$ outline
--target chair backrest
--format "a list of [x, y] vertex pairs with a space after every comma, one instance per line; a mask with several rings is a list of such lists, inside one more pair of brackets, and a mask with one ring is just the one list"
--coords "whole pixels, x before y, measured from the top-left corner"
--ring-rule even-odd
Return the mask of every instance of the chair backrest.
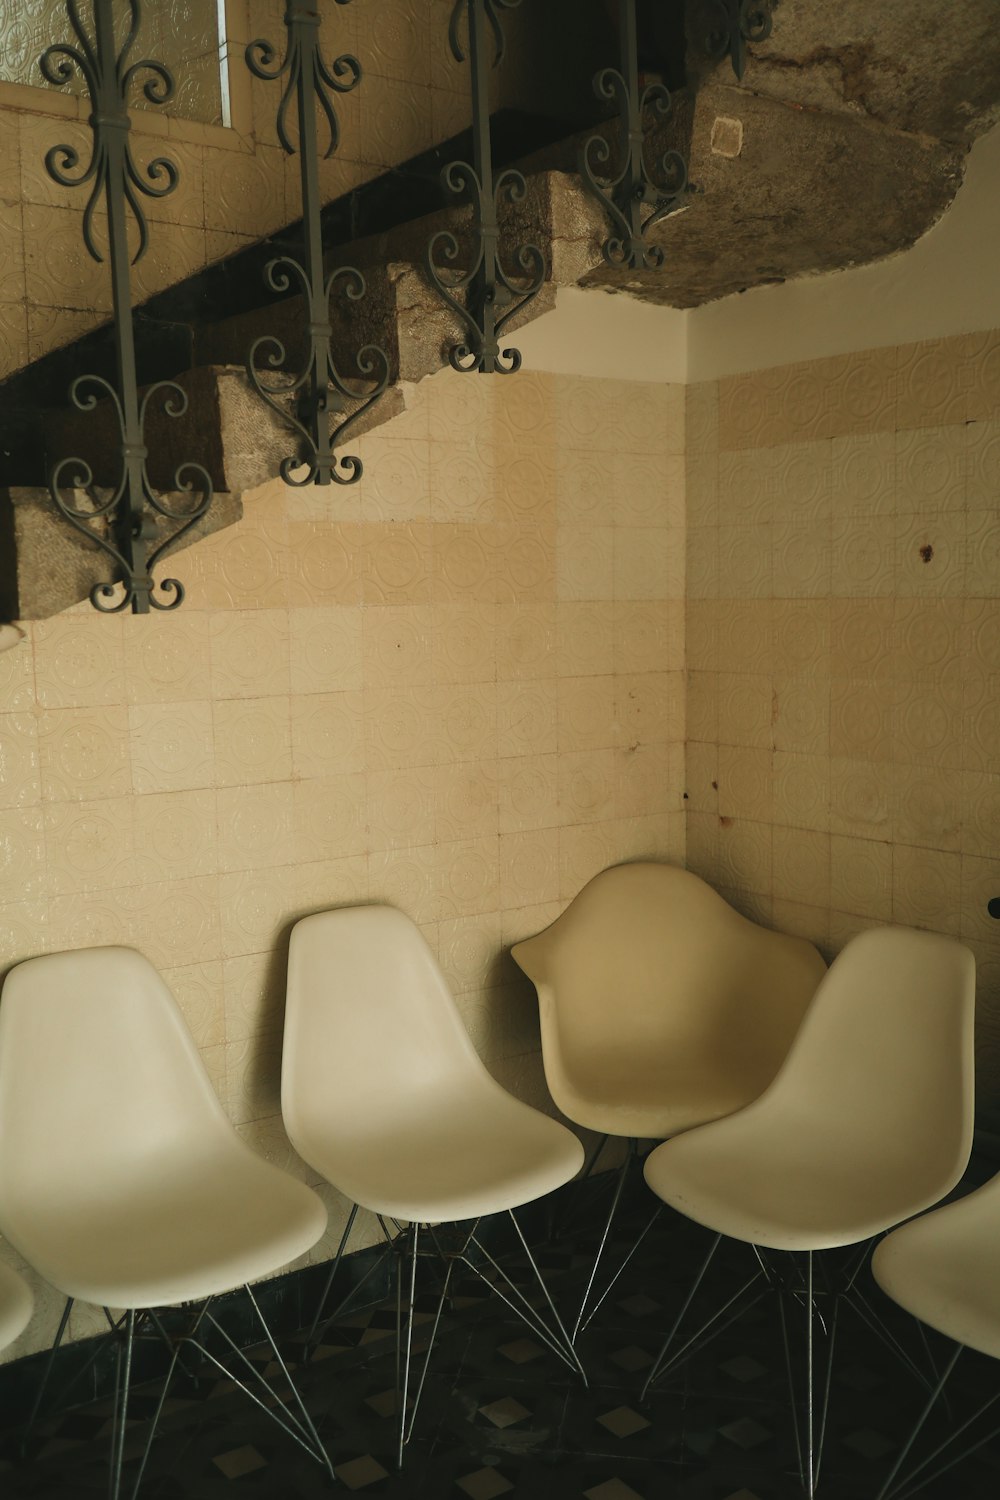
[[599, 1097], [611, 1072], [621, 1077], [623, 1068], [609, 1069], [610, 1060], [676, 1059], [691, 1069], [715, 1066], [744, 1075], [746, 1092], [731, 1107], [747, 1102], [772, 1081], [827, 966], [808, 941], [765, 929], [743, 917], [699, 877], [683, 869], [650, 861], [614, 866], [591, 879], [551, 927], [512, 948], [512, 955], [538, 990], [543, 1055], [547, 1079], [555, 1102], [571, 1118], [581, 1121], [581, 1099]]
[[975, 959], [969, 949], [953, 938], [900, 926], [870, 929], [851, 940], [830, 966], [785, 1063], [769, 1089], [749, 1110], [766, 1110], [772, 1121], [785, 1119], [791, 1132], [803, 1118], [835, 1120], [845, 1162], [877, 1140], [883, 1161], [898, 1149], [901, 1171], [940, 1184], [940, 1199], [963, 1173], [971, 1151], [974, 1108]]
[[0, 1226], [16, 1245], [21, 1212], [34, 1216], [41, 1202], [99, 1200], [102, 1193], [149, 1181], [150, 1173], [187, 1159], [190, 1148], [209, 1149], [214, 1135], [228, 1140], [232, 1132], [175, 1000], [155, 968], [134, 949], [108, 946], [47, 955], [20, 962], [7, 975], [0, 998]]
[[293, 927], [290, 940], [282, 1066], [282, 1113], [291, 1141], [309, 1159], [309, 1142], [335, 1135], [346, 1141], [374, 1112], [384, 1125], [412, 1114], [415, 1100], [432, 1099], [443, 1090], [495, 1085], [472, 1044], [445, 979], [421, 932], [406, 914], [386, 905], [364, 905], [324, 911], [301, 919]]
[[33, 1309], [33, 1298], [27, 1282], [12, 1268], [0, 1261], [0, 1350], [4, 1349], [15, 1340], [29, 1323]]

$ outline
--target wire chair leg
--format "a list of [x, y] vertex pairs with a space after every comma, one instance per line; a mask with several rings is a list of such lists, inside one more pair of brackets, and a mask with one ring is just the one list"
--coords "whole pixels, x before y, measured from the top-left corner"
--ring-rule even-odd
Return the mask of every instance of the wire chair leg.
[[135, 1309], [128, 1309], [125, 1318], [125, 1343], [124, 1360], [120, 1343], [116, 1350], [116, 1361], [114, 1403], [111, 1436], [111, 1462], [109, 1476], [109, 1500], [119, 1500], [124, 1456], [124, 1449], [131, 1379], [132, 1358], [135, 1327]]
[[618, 1171], [614, 1191], [594, 1260], [573, 1328], [571, 1340], [574, 1344], [582, 1326], [586, 1326], [584, 1320], [588, 1304], [623, 1191], [626, 1179], [634, 1162], [637, 1142], [629, 1138], [624, 1159]]
[[941, 1374], [937, 1384], [931, 1392], [919, 1416], [913, 1430], [897, 1456], [875, 1500], [887, 1500], [892, 1488], [893, 1482], [903, 1465], [943, 1389], [962, 1351], [963, 1346], [958, 1345]]
[[665, 1357], [687, 1311], [690, 1306], [718, 1248], [722, 1238], [721, 1233], [717, 1233], [713, 1239], [703, 1262], [673, 1323], [655, 1360], [640, 1394], [640, 1400], [645, 1400], [651, 1384], [656, 1380], [664, 1364]]
[[[397, 1385], [399, 1405], [399, 1419], [397, 1467], [402, 1468], [403, 1452], [407, 1436], [406, 1415], [410, 1376], [412, 1351], [413, 1323], [415, 1307], [416, 1275], [417, 1259], [419, 1251], [419, 1224], [413, 1223], [410, 1229], [410, 1278], [408, 1311], [407, 1315], [402, 1389]], [[397, 1351], [397, 1371], [399, 1361]]]
[[[20, 1456], [24, 1457], [53, 1371], [55, 1358], [63, 1338], [74, 1302], [74, 1298], [67, 1298], [53, 1343], [48, 1353], [41, 1381], [36, 1392], [28, 1418], [20, 1442]], [[92, 1358], [84, 1368], [89, 1368], [92, 1362]]]
[[[343, 1257], [346, 1245], [355, 1222], [359, 1207], [358, 1203], [354, 1203], [342, 1234], [311, 1325], [305, 1341], [305, 1355], [307, 1359], [314, 1346], [314, 1342], [319, 1324]], [[324, 1332], [330, 1320], [322, 1326]]]

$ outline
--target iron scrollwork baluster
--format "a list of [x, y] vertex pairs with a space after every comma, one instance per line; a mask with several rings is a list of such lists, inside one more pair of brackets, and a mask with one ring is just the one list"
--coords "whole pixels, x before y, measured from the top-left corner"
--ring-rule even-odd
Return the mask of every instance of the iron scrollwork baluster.
[[[91, 604], [109, 614], [130, 607], [136, 613], [176, 608], [183, 600], [184, 588], [176, 578], [165, 578], [155, 585], [151, 573], [161, 556], [207, 512], [213, 496], [212, 481], [204, 466], [189, 461], [178, 466], [173, 477], [174, 490], [189, 500], [178, 509], [156, 494], [148, 474], [145, 423], [151, 403], [159, 400], [166, 415], [178, 419], [187, 409], [187, 395], [174, 381], [159, 381], [140, 399], [137, 382], [130, 269], [145, 253], [150, 239], [140, 197], [163, 198], [175, 190], [179, 176], [175, 163], [159, 155], [139, 170], [129, 144], [128, 94], [138, 73], [150, 73], [141, 90], [150, 104], [166, 104], [175, 92], [172, 75], [162, 63], [147, 58], [125, 65], [141, 25], [140, 0], [128, 0], [128, 22], [122, 47], [117, 50], [112, 0], [93, 0], [93, 33], [84, 25], [78, 0], [66, 0], [67, 15], [77, 42], [49, 46], [38, 61], [47, 82], [64, 87], [79, 71], [91, 99], [92, 156], [81, 173], [79, 152], [68, 144], [56, 145], [45, 154], [45, 168], [52, 179], [64, 187], [92, 186], [83, 217], [83, 236], [87, 252], [100, 264], [105, 259], [94, 232], [95, 212], [104, 197], [114, 316], [116, 385], [97, 375], [78, 376], [70, 387], [70, 401], [81, 412], [93, 411], [103, 397], [112, 403], [121, 440], [121, 470], [103, 499], [87, 460], [71, 456], [54, 464], [49, 477], [50, 497], [65, 519], [112, 558], [116, 577], [90, 589]], [[179, 525], [156, 546], [156, 515]], [[127, 215], [131, 211], [139, 243], [130, 262]], [[73, 492], [85, 494], [86, 502], [75, 502]]]
[[[282, 460], [278, 470], [287, 484], [349, 484], [361, 478], [362, 461], [353, 455], [335, 456], [335, 441], [386, 391], [390, 373], [388, 356], [379, 346], [366, 343], [355, 357], [359, 379], [350, 386], [337, 369], [331, 348], [330, 302], [339, 285], [350, 301], [361, 300], [367, 287], [359, 269], [339, 267], [326, 277], [324, 265], [315, 102], [321, 107], [330, 135], [324, 159], [332, 157], [339, 142], [339, 124], [329, 93], [348, 94], [360, 81], [361, 67], [354, 55], [342, 54], [328, 67], [320, 54], [318, 0], [287, 0], [285, 15], [287, 42], [284, 59], [278, 64], [276, 49], [266, 39], [254, 39], [245, 50], [247, 65], [255, 77], [269, 82], [286, 78], [276, 117], [277, 136], [287, 155], [296, 151], [288, 130], [288, 114], [294, 93], [297, 100], [304, 248], [303, 264], [286, 254], [269, 261], [264, 272], [268, 287], [280, 295], [298, 284], [307, 305], [308, 354], [299, 373], [269, 381], [260, 371], [261, 363], [273, 372], [286, 368], [286, 346], [274, 335], [263, 335], [253, 342], [246, 361], [249, 383], [273, 411], [299, 435], [299, 450]], [[330, 414], [342, 413], [350, 403], [355, 407], [331, 432]]]
[[621, 71], [607, 67], [596, 74], [592, 84], [599, 99], [617, 104], [623, 139], [621, 168], [617, 175], [604, 175], [612, 159], [612, 149], [602, 134], [589, 137], [579, 151], [578, 168], [587, 188], [605, 208], [615, 228], [601, 248], [607, 264], [634, 269], [660, 268], [665, 258], [662, 248], [648, 242], [646, 235], [654, 225], [682, 206], [687, 188], [687, 166], [681, 154], [668, 149], [657, 163], [658, 182], [653, 179], [647, 166], [645, 122], [648, 113], [663, 121], [672, 108], [669, 92], [663, 83], [653, 82], [640, 91], [635, 0], [620, 0]]
[[500, 258], [498, 210], [502, 201], [517, 205], [527, 197], [526, 180], [517, 169], [507, 168], [494, 179], [490, 123], [488, 67], [485, 54], [488, 24], [494, 45], [493, 67], [502, 60], [506, 47], [499, 11], [516, 8], [522, 0], [456, 0], [450, 19], [449, 43], [453, 56], [461, 63], [467, 58], [458, 33], [461, 14], [467, 11], [473, 111], [473, 164], [454, 160], [443, 169], [441, 179], [446, 192], [453, 197], [470, 197], [474, 213], [472, 265], [461, 270], [462, 248], [454, 232], [440, 229], [430, 237], [424, 262], [431, 283], [459, 320], [465, 335], [448, 353], [449, 364], [459, 372], [514, 373], [521, 367], [521, 354], [516, 348], [500, 349], [499, 341], [508, 323], [541, 291], [546, 275], [546, 257], [536, 244], [521, 244], [513, 254], [518, 270], [508, 272]]
[[746, 44], [764, 41], [771, 35], [773, 24], [772, 9], [777, 0], [712, 0], [712, 7], [717, 17], [706, 38], [706, 49], [710, 57], [721, 58], [728, 53], [737, 79], [742, 81], [746, 65]]

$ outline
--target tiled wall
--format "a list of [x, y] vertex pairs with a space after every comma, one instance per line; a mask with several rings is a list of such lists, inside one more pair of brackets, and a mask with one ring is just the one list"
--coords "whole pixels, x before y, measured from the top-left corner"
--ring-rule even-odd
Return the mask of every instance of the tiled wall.
[[985, 1104], [1000, 1108], [1000, 924], [987, 916], [986, 903], [1000, 889], [1000, 333], [870, 351], [692, 385], [688, 390], [688, 863], [754, 916], [812, 939], [830, 954], [863, 926], [892, 921], [958, 934], [975, 951], [979, 974], [980, 1086]]
[[[189, 589], [176, 615], [98, 617], [87, 605], [30, 628], [31, 640], [0, 657], [0, 964], [50, 950], [104, 943], [133, 943], [161, 968], [184, 1008], [216, 1085], [241, 1133], [271, 1158], [297, 1169], [277, 1120], [284, 959], [290, 922], [307, 911], [365, 899], [394, 902], [417, 919], [440, 958], [476, 1043], [499, 1078], [529, 1098], [542, 1100], [534, 996], [502, 950], [548, 923], [589, 876], [613, 861], [642, 854], [683, 861], [683, 388], [529, 375], [483, 378], [446, 371], [410, 390], [410, 410], [357, 445], [368, 467], [360, 486], [303, 492], [272, 484], [248, 503], [245, 522], [177, 556], [175, 571]], [[52, 1332], [57, 1300], [42, 1290], [40, 1314], [7, 1358], [43, 1346]], [[91, 1331], [92, 1312], [74, 1311], [75, 1335]], [[344, 1206], [329, 1192], [335, 1229]]]

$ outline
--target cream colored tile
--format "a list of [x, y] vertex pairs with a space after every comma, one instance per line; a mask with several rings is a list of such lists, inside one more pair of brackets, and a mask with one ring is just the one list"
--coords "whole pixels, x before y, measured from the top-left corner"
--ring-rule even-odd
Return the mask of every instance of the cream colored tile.
[[870, 918], [873, 922], [888, 921], [892, 918], [892, 844], [868, 839], [833, 836], [830, 841], [831, 879], [831, 906], [839, 912]]
[[29, 712], [0, 714], [0, 807], [29, 806], [40, 802], [42, 794], [38, 727], [35, 719]]
[[610, 820], [565, 827], [559, 832], [559, 898], [569, 901], [595, 875], [601, 871], [632, 857], [628, 844], [632, 826], [630, 820]]
[[557, 518], [560, 528], [591, 527], [610, 524], [615, 511], [622, 477], [617, 456], [612, 453], [582, 450], [572, 445], [560, 445], [556, 455], [556, 469], [553, 480]]
[[6, 899], [0, 905], [0, 951], [5, 965], [34, 954], [51, 951], [61, 945], [52, 938], [51, 903], [45, 900], [29, 901], [17, 901], [17, 891], [4, 888], [3, 895]]
[[824, 755], [791, 754], [776, 750], [773, 759], [773, 818], [777, 825], [824, 832], [830, 829], [831, 777], [829, 759]]
[[830, 950], [830, 912], [825, 908], [813, 907], [797, 901], [791, 901], [775, 898], [771, 905], [771, 923], [777, 931], [804, 938], [824, 953]]
[[614, 557], [612, 531], [609, 527], [561, 528], [557, 536], [557, 596], [559, 600], [609, 600], [613, 597], [614, 583]]
[[690, 671], [688, 675], [688, 686], [686, 712], [687, 720], [686, 738], [688, 743], [695, 742], [717, 743], [719, 738], [719, 721], [720, 673]]
[[896, 590], [898, 548], [892, 518], [885, 520], [851, 516], [833, 519], [831, 536], [832, 554], [832, 593], [834, 598], [881, 598], [891, 596]]
[[215, 874], [220, 867], [217, 834], [217, 801], [214, 789], [142, 795], [134, 798], [132, 804], [135, 844], [135, 864], [144, 882]]
[[867, 757], [873, 760], [893, 760], [893, 745], [899, 694], [894, 683], [833, 679], [830, 689], [830, 753], [836, 757]]
[[362, 596], [365, 603], [383, 605], [408, 605], [428, 604], [435, 598], [435, 562], [433, 548], [435, 528], [423, 522], [372, 524], [365, 528]]
[[363, 694], [355, 691], [314, 694], [292, 698], [290, 708], [292, 765], [296, 777], [305, 778], [359, 772], [365, 768], [365, 723]]
[[239, 1125], [260, 1119], [280, 1115], [280, 1063], [281, 1059], [280, 1032], [261, 1032], [253, 1037], [225, 1044], [227, 1110], [233, 1123]]
[[610, 749], [596, 749], [559, 754], [557, 760], [558, 820], [561, 825], [570, 827], [613, 819], [616, 814], [616, 779], [615, 752]]
[[137, 793], [189, 790], [214, 785], [216, 773], [212, 706], [207, 700], [167, 704], [151, 703], [132, 706], [127, 711], [131, 745], [133, 787]]
[[683, 598], [685, 571], [685, 536], [683, 530], [664, 527], [623, 527], [614, 530], [614, 597], [616, 601], [678, 599]]
[[834, 834], [888, 840], [891, 836], [894, 802], [895, 769], [890, 763], [863, 759], [838, 757], [830, 760], [831, 830]]
[[261, 698], [288, 694], [290, 686], [289, 649], [289, 616], [287, 610], [237, 610], [213, 616], [210, 621], [212, 695], [214, 699]]
[[310, 778], [292, 783], [293, 802], [292, 841], [293, 859], [310, 861], [329, 860], [365, 853], [369, 846], [369, 832], [366, 817], [366, 780], [363, 772]]
[[770, 750], [739, 748], [722, 745], [718, 750], [717, 772], [718, 794], [718, 812], [724, 817], [748, 819], [759, 822], [771, 821], [775, 802], [773, 784], [773, 755]]
[[428, 605], [405, 606], [371, 609], [363, 611], [363, 656], [365, 685], [373, 689], [387, 689], [396, 686], [412, 686], [436, 681], [436, 659], [434, 649], [434, 621], [432, 607]]
[[123, 707], [51, 709], [40, 714], [37, 721], [43, 798], [46, 802], [90, 799], [125, 795], [132, 789], [132, 769], [129, 758], [129, 711]]
[[[996, 920], [989, 914], [988, 905], [1000, 892], [1000, 859], [962, 855], [961, 860], [961, 892], [953, 885], [948, 894], [948, 913], [952, 925], [939, 927], [942, 931], [959, 932], [962, 936], [990, 944], [995, 954], [997, 941]], [[947, 867], [948, 874], [954, 877], [959, 856], [940, 856], [950, 861]]]
[[223, 985], [223, 966], [220, 960], [203, 963], [188, 964], [162, 970], [162, 977], [178, 1003], [197, 1046], [201, 1048], [218, 1047], [225, 1042], [225, 1019]]
[[901, 763], [939, 767], [959, 767], [963, 760], [962, 724], [963, 720], [963, 688], [956, 676], [932, 683], [912, 683], [899, 686], [895, 717], [893, 754]]
[[522, 448], [512, 453], [501, 450], [499, 455], [494, 455], [494, 471], [496, 475], [496, 512], [499, 519], [517, 525], [555, 525], [557, 518], [557, 501], [555, 483], [555, 457], [551, 449], [544, 447]]
[[500, 524], [490, 530], [489, 539], [492, 545], [496, 601], [502, 605], [520, 602], [550, 602], [557, 598], [557, 561], [555, 528], [538, 525], [528, 526], [517, 522]]
[[615, 790], [614, 815], [619, 818], [632, 818], [668, 812], [679, 812], [688, 804], [684, 802], [684, 747], [659, 744], [613, 750]]
[[[368, 563], [371, 526], [345, 524], [332, 525], [305, 521], [289, 521], [286, 594], [287, 602], [295, 608], [357, 605], [362, 602]], [[258, 586], [264, 596], [261, 602], [284, 602], [278, 596], [282, 582], [280, 570], [274, 567], [272, 577], [262, 580]]]
[[494, 837], [498, 830], [499, 771], [496, 760], [473, 760], [442, 766], [435, 771], [435, 821], [436, 837], [440, 843]]
[[119, 705], [124, 699], [124, 658], [122, 623], [119, 617], [104, 618], [93, 614], [87, 617], [57, 618], [37, 622], [33, 630], [36, 684], [39, 707], [51, 709]]
[[1000, 776], [993, 773], [966, 770], [960, 777], [957, 796], [961, 809], [962, 823], [962, 849], [969, 855], [987, 857], [1000, 847]]
[[832, 559], [831, 524], [825, 519], [801, 521], [796, 513], [793, 519], [776, 520], [772, 529], [772, 585], [775, 599], [826, 599], [830, 594], [832, 579]]
[[957, 851], [962, 847], [962, 810], [954, 773], [904, 763], [895, 768], [894, 789], [893, 836], [896, 844]]
[[220, 931], [216, 879], [210, 876], [188, 878], [121, 887], [114, 896], [124, 942], [140, 949], [157, 968], [179, 967], [185, 964], [208, 962], [220, 958]]
[[696, 814], [718, 814], [718, 771], [719, 747], [713, 744], [689, 743], [685, 748], [685, 778], [684, 807], [688, 816]]
[[966, 519], [965, 556], [965, 592], [968, 597], [994, 599], [1000, 596], [1000, 581], [997, 576], [1000, 565], [1000, 527], [994, 509], [977, 509], [968, 511]]
[[847, 600], [834, 599], [831, 604], [831, 645], [830, 672], [833, 677], [844, 679], [854, 678], [875, 681], [897, 676], [896, 618], [902, 608], [912, 608], [909, 603], [905, 606], [890, 598], [866, 599], [859, 598]]
[[962, 913], [962, 879], [963, 861], [960, 854], [925, 848], [912, 848], [897, 842], [893, 850], [893, 920], [904, 925], [923, 927], [940, 932], [958, 935], [961, 929]]
[[35, 677], [32, 644], [26, 630], [24, 641], [0, 655], [0, 714], [30, 711], [35, 705]]
[[764, 676], [728, 673], [717, 673], [719, 743], [767, 748], [773, 744], [774, 694], [771, 681]]
[[969, 392], [964, 377], [968, 368], [967, 355], [959, 339], [941, 339], [906, 345], [898, 351], [896, 422], [900, 429], [938, 426], [943, 423], [957, 423], [966, 419]]
[[275, 945], [284, 926], [298, 915], [295, 899], [286, 868], [265, 871], [253, 870], [221, 875], [218, 881], [218, 895], [223, 958], [266, 952]]
[[[614, 695], [617, 723], [611, 726], [611, 742], [620, 742], [628, 746], [683, 741], [685, 733], [684, 676], [680, 671], [629, 675], [621, 674], [615, 680]], [[590, 679], [597, 684], [602, 679]]]
[[[288, 780], [291, 776], [293, 760], [290, 699], [286, 696], [213, 701], [212, 707], [217, 784], [221, 786], [242, 786], [246, 784]], [[296, 769], [299, 774], [310, 774], [299, 765], [296, 746]], [[315, 704], [317, 697], [295, 701]]]
[[831, 843], [829, 834], [797, 828], [778, 828], [773, 828], [772, 845], [773, 894], [776, 899], [799, 901], [811, 907], [829, 907], [831, 895]]
[[962, 512], [927, 512], [918, 516], [904, 515], [896, 517], [896, 591], [901, 597], [922, 597], [961, 596], [966, 591], [967, 573], [967, 520]]
[[514, 604], [499, 605], [497, 613], [497, 677], [500, 682], [524, 681], [553, 677], [558, 669], [558, 607], [554, 604], [538, 604], [525, 607]]
[[[28, 304], [107, 314], [111, 312], [111, 293], [106, 268], [93, 260], [86, 250], [82, 236], [82, 203], [79, 208], [26, 203], [23, 214], [24, 244], [23, 274]], [[15, 253], [11, 273], [19, 279], [22, 265], [21, 256]]]
[[125, 694], [128, 703], [187, 702], [210, 698], [211, 688], [209, 617], [183, 609], [167, 615], [152, 610], [147, 616], [130, 615], [123, 618]]
[[685, 657], [685, 609], [683, 601], [661, 601], [657, 602], [616, 602], [614, 609], [614, 671], [626, 673], [680, 670], [687, 664]]
[[777, 607], [773, 601], [756, 599], [736, 601], [727, 599], [700, 606], [710, 619], [714, 637], [716, 661], [712, 665], [734, 674], [769, 674], [774, 658], [774, 614]]
[[[557, 690], [558, 716], [558, 750], [560, 754], [614, 747], [625, 739], [619, 703], [622, 687], [621, 679], [608, 677], [572, 678], [559, 680]], [[642, 704], [655, 713], [655, 691], [643, 693]], [[638, 708], [633, 718], [638, 719]]]
[[498, 844], [495, 834], [493, 837], [439, 844], [436, 851], [437, 885], [439, 893], [439, 916], [441, 920], [496, 912], [500, 904], [500, 874], [498, 864]]
[[225, 959], [221, 965], [224, 1027], [224, 1039], [229, 1042], [239, 1042], [258, 1034], [273, 1032], [283, 1023], [285, 996], [285, 965], [273, 951], [253, 953]]
[[293, 695], [358, 690], [363, 686], [362, 645], [362, 613], [345, 606], [295, 608], [289, 611], [290, 684]]
[[433, 843], [416, 847], [401, 847], [386, 851], [374, 850], [369, 858], [369, 876], [371, 899], [398, 907], [419, 924], [438, 921], [442, 914], [442, 906], [438, 852]]
[[363, 460], [364, 472], [359, 497], [361, 520], [376, 522], [424, 522], [437, 517], [432, 499], [430, 445], [426, 439], [405, 439], [388, 435], [383, 429], [354, 440], [352, 447]]
[[685, 466], [684, 457], [623, 452], [616, 456], [613, 518], [616, 525], [626, 527], [666, 527], [672, 529], [683, 528], [686, 519], [685, 502]]
[[937, 684], [952, 680], [961, 682], [963, 654], [966, 648], [966, 601], [946, 599], [896, 600], [893, 615], [891, 669], [893, 675], [902, 680]]
[[558, 789], [559, 758], [555, 754], [508, 757], [498, 762], [498, 783], [499, 797], [498, 826], [501, 834], [520, 832], [556, 826], [560, 820]]
[[896, 434], [891, 431], [834, 438], [832, 444], [832, 512], [835, 517], [861, 517], [890, 516], [896, 512]]
[[558, 900], [560, 895], [560, 832], [556, 827], [542, 830], [501, 834], [499, 842], [500, 900], [504, 909], [535, 905]]
[[563, 685], [558, 680], [540, 680], [497, 683], [497, 719], [498, 753], [500, 757], [549, 754], [557, 751], [559, 691]]
[[437, 439], [429, 444], [429, 472], [428, 476], [429, 514], [434, 521], [471, 523], [498, 519], [500, 513], [498, 502], [499, 477], [492, 452], [484, 451], [470, 436], [458, 441]]
[[[440, 683], [491, 683], [497, 675], [498, 623], [498, 607], [491, 604], [432, 605], [431, 614], [431, 631], [434, 680]], [[513, 615], [513, 609], [504, 611], [506, 616]], [[511, 621], [505, 618], [505, 628]]]
[[0, 812], [0, 889], [3, 901], [33, 901], [49, 893], [49, 880], [46, 862], [45, 819], [41, 807], [7, 808]]
[[772, 836], [775, 831], [766, 823], [720, 817], [718, 838], [719, 884], [737, 890], [769, 895], [773, 889]]
[[122, 797], [88, 801], [50, 803], [44, 807], [44, 825], [46, 852], [46, 880], [52, 895], [109, 890], [137, 879], [135, 820], [137, 799]]
[[295, 834], [294, 791], [291, 782], [221, 788], [217, 795], [219, 838], [218, 860], [220, 871], [263, 870], [289, 864], [302, 857]]
[[601, 603], [562, 603], [557, 606], [558, 656], [558, 672], [560, 676], [600, 676], [612, 673], [614, 669], [615, 606]]
[[427, 846], [432, 844], [436, 832], [438, 776], [435, 767], [415, 767], [411, 765], [393, 770], [368, 772], [366, 778], [367, 816], [371, 848], [376, 851]]

